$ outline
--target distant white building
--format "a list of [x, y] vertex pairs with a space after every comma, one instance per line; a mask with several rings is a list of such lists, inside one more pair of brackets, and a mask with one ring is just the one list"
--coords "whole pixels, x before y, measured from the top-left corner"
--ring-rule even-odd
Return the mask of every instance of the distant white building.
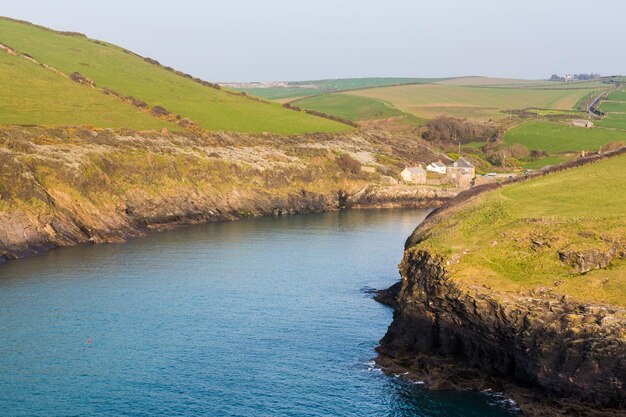
[[441, 174], [445, 174], [446, 172], [446, 165], [444, 164], [440, 161], [436, 161], [429, 164], [426, 168], [426, 170], [432, 172]]
[[582, 119], [572, 120], [572, 125], [575, 126], [580, 127], [591, 128], [595, 125], [591, 121]]
[[425, 170], [418, 166], [416, 167], [406, 167], [400, 174], [400, 175], [404, 182], [412, 183], [417, 184], [426, 184], [427, 180], [427, 174]]

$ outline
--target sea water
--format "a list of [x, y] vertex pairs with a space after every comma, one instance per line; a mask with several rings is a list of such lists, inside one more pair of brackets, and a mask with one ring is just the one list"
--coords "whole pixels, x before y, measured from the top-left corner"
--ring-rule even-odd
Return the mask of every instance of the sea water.
[[5, 416], [184, 416], [471, 416], [490, 417], [514, 415], [513, 407], [499, 396], [467, 392], [430, 392], [421, 385], [381, 373], [373, 364], [376, 346], [392, 319], [392, 310], [371, 299], [371, 289], [385, 288], [397, 281], [404, 241], [429, 210], [352, 210], [325, 214], [265, 218], [192, 226], [149, 235], [123, 244], [89, 245], [58, 249], [23, 260], [11, 261], [0, 266], [0, 415]]

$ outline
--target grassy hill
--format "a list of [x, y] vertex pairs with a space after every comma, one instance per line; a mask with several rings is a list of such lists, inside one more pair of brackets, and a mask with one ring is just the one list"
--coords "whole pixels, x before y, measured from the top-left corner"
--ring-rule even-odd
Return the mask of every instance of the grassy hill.
[[12, 55], [0, 50], [0, 89], [2, 96], [0, 103], [0, 124], [61, 125], [88, 125], [98, 127], [125, 127], [137, 130], [148, 129], [159, 129], [166, 127], [173, 130], [178, 127], [174, 124], [151, 116], [147, 111], [143, 111], [124, 103], [118, 99], [74, 82], [21, 57]]
[[626, 232], [626, 155], [609, 159], [519, 183], [508, 185], [494, 191], [484, 193], [449, 210], [419, 233], [427, 238], [417, 245], [416, 249], [427, 249], [448, 259], [455, 259], [448, 268], [455, 278], [473, 284], [484, 284], [497, 291], [514, 291], [543, 287], [552, 288], [555, 292], [568, 295], [580, 301], [600, 302], [626, 306], [626, 260], [615, 258], [609, 268], [593, 270], [583, 275], [571, 273], [573, 267], [561, 262], [559, 252], [589, 253], [595, 251], [605, 252], [614, 244], [625, 243], [623, 239]]
[[331, 92], [347, 91], [350, 90], [394, 85], [415, 84], [428, 83], [446, 80], [446, 78], [392, 78], [359, 78], [337, 79], [289, 82], [287, 87], [253, 88], [237, 88], [237, 90], [261, 97], [274, 100], [281, 99], [306, 97]]
[[[306, 132], [334, 132], [348, 130], [348, 126], [329, 120], [285, 109], [274, 103], [265, 103], [203, 85], [187, 77], [150, 62], [133, 53], [111, 44], [92, 40], [80, 35], [64, 34], [33, 25], [0, 17], [0, 42], [23, 54], [27, 54], [41, 63], [49, 65], [66, 74], [78, 72], [94, 81], [97, 87], [111, 89], [124, 96], [132, 96], [147, 103], [151, 107], [160, 106], [184, 118], [189, 118], [207, 130], [223, 130], [247, 132], [272, 132], [284, 134], [294, 134]], [[18, 123], [56, 124], [62, 121], [55, 118], [45, 118], [42, 112], [42, 118], [11, 116]], [[35, 105], [43, 108], [48, 104], [44, 101]], [[79, 94], [76, 99], [80, 103], [84, 94]], [[130, 108], [131, 113], [135, 114], [137, 110]], [[145, 125], [150, 128], [154, 121]], [[31, 76], [28, 70], [24, 77]], [[7, 97], [11, 101], [17, 97]], [[48, 88], [55, 91], [54, 85]], [[103, 98], [100, 92], [98, 99]]]

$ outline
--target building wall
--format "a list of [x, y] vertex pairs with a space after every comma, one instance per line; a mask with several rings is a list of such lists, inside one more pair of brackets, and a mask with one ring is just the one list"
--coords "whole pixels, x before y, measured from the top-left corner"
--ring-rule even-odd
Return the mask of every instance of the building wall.
[[447, 172], [447, 176], [450, 182], [461, 187], [466, 187], [470, 186], [473, 179], [475, 175], [475, 168], [452, 167], [448, 167]]
[[408, 171], [404, 171], [400, 173], [403, 180], [404, 181], [409, 183], [420, 184], [426, 184], [426, 174], [412, 174], [412, 173]]

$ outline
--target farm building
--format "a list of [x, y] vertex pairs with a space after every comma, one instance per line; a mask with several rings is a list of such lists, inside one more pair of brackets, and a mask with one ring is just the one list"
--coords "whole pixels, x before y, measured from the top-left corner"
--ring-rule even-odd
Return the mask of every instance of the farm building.
[[573, 126], [589, 128], [591, 128], [594, 126], [593, 122], [592, 122], [588, 120], [579, 119], [577, 120], [573, 120], [572, 123]]
[[405, 182], [417, 184], [426, 184], [427, 180], [427, 174], [425, 170], [418, 166], [416, 167], [406, 167], [400, 174], [401, 177]]
[[457, 161], [455, 161], [447, 167], [446, 172], [447, 176], [451, 183], [455, 184], [461, 187], [470, 186], [472, 181], [475, 176], [475, 167], [468, 161], [461, 156]]
[[427, 171], [433, 172], [441, 174], [445, 174], [446, 172], [446, 165], [441, 162], [442, 161], [437, 161], [429, 164], [426, 168]]

